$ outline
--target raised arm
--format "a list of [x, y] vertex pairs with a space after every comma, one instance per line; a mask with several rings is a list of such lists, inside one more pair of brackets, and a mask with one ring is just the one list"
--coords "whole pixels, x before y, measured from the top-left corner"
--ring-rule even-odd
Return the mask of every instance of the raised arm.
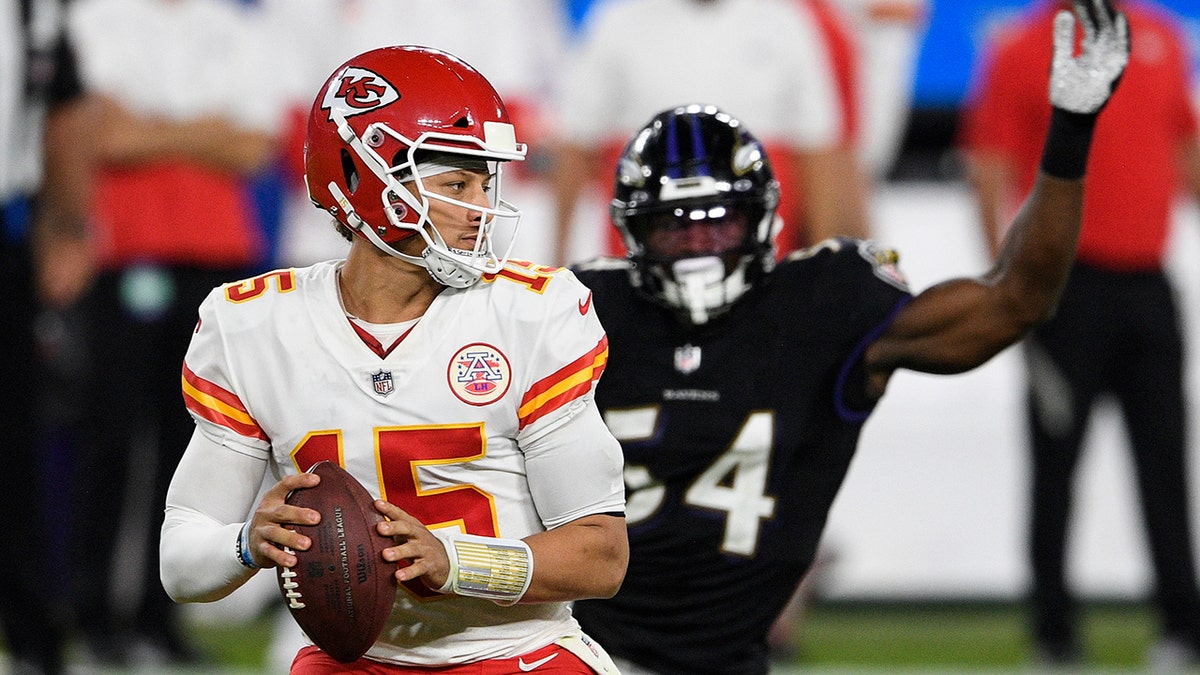
[[1053, 109], [1051, 126], [1046, 138], [1040, 170], [1031, 193], [1010, 228], [993, 267], [980, 277], [948, 280], [923, 291], [902, 309], [888, 329], [866, 350], [865, 359], [871, 394], [881, 395], [891, 373], [898, 367], [933, 373], [957, 373], [979, 366], [1052, 315], [1072, 265], [1082, 217], [1083, 177], [1096, 118], [1114, 90], [1129, 58], [1129, 35], [1125, 17], [1116, 11], [1108, 0], [1074, 0], [1075, 13], [1084, 29], [1081, 53], [1075, 55], [1075, 23], [1070, 13], [1061, 11], [1054, 23], [1054, 55], [1049, 96]]

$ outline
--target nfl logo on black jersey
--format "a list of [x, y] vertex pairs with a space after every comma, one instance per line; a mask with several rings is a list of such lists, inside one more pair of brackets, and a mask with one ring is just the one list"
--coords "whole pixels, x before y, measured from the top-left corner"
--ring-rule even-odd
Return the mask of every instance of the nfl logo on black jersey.
[[674, 364], [677, 371], [683, 374], [689, 374], [698, 369], [701, 363], [701, 351], [700, 347], [689, 344], [675, 348]]
[[371, 374], [374, 392], [381, 396], [386, 396], [394, 392], [394, 382], [390, 371], [381, 370]]

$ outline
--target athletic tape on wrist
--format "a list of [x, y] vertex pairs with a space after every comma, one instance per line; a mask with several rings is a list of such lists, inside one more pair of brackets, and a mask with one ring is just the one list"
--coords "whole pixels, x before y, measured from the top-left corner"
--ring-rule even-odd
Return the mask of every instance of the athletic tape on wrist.
[[261, 567], [255, 563], [250, 553], [248, 544], [249, 536], [249, 529], [251, 525], [251, 521], [247, 521], [241, 529], [237, 538], [236, 545], [237, 556], [240, 563], [245, 567], [255, 570], [261, 569]]
[[520, 540], [495, 538], [455, 533], [445, 537], [440, 537], [445, 545], [450, 563], [450, 571], [447, 581], [437, 592], [489, 599], [501, 605], [512, 605], [519, 601], [529, 587], [533, 573], [533, 557], [528, 545]]

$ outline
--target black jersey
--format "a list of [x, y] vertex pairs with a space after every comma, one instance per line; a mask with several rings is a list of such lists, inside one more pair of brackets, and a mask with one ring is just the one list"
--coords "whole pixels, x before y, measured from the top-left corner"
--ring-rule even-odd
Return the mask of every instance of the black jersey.
[[585, 631], [612, 653], [663, 673], [767, 673], [766, 634], [812, 561], [830, 506], [845, 476], [870, 405], [855, 367], [864, 348], [910, 295], [894, 266], [894, 257], [865, 242], [838, 239], [790, 257], [719, 320], [699, 328], [682, 325], [669, 310], [647, 301], [630, 286], [627, 263], [610, 260], [581, 266], [577, 276], [593, 290], [595, 307], [609, 337], [610, 359], [595, 396], [607, 423], [623, 446], [631, 558], [623, 586], [614, 599], [576, 602], [575, 612]]

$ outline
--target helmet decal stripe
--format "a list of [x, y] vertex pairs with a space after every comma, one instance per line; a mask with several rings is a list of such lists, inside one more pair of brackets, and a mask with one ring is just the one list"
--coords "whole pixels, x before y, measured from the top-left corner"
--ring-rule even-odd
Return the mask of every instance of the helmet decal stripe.
[[676, 124], [676, 118], [672, 117], [667, 120], [667, 130], [665, 135], [666, 145], [665, 169], [668, 178], [679, 178], [680, 174], [679, 169], [681, 162]]
[[701, 122], [699, 118], [693, 114], [688, 117], [690, 124], [694, 157], [696, 164], [696, 175], [711, 176], [711, 171], [708, 165], [707, 153], [701, 131]]

